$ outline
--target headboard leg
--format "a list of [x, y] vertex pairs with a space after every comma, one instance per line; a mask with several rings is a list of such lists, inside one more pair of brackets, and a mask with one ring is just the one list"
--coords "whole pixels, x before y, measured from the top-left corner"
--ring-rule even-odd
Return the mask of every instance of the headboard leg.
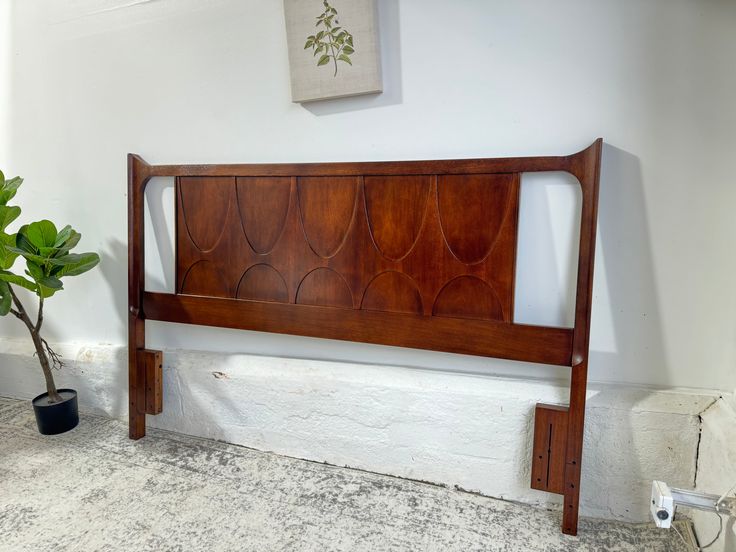
[[539, 490], [564, 495], [562, 530], [564, 534], [577, 535], [580, 482], [580, 456], [583, 433], [582, 422], [573, 412], [570, 407], [538, 403], [536, 407], [532, 453], [531, 478], [531, 488]]
[[144, 290], [144, 189], [150, 177], [150, 166], [138, 156], [129, 153], [128, 159], [128, 352], [129, 374], [129, 435], [131, 439], [139, 439], [145, 436], [145, 418], [147, 410], [155, 411], [155, 402], [147, 405], [146, 357], [141, 358], [139, 354], [145, 347], [145, 318], [141, 309], [141, 296]]
[[134, 439], [139, 439], [145, 436], [146, 396], [146, 382], [145, 363], [139, 354], [144, 344], [144, 321], [136, 316], [131, 315], [129, 334], [129, 349], [128, 353], [129, 365], [129, 438]]
[[565, 469], [564, 505], [562, 531], [566, 534], [577, 535], [582, 457], [583, 449], [584, 425], [587, 379], [587, 359], [582, 359], [579, 363], [572, 367], [569, 411]]

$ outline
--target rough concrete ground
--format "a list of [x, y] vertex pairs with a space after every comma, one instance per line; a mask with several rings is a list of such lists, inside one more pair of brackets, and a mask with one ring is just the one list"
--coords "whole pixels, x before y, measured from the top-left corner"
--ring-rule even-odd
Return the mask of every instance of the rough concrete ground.
[[285, 551], [545, 551], [671, 552], [687, 550], [673, 531], [658, 530], [652, 526], [582, 519], [578, 538], [560, 534], [560, 514], [393, 477], [308, 462], [221, 443], [154, 430], [137, 443], [127, 439], [127, 424], [118, 420], [84, 415], [78, 427], [69, 433], [51, 437], [38, 435], [30, 403], [0, 398], [0, 551]]

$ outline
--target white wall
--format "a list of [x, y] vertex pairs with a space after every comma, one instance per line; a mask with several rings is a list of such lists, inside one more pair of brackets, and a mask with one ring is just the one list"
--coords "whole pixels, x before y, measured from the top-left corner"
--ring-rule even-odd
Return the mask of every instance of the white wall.
[[[572, 153], [602, 135], [605, 141], [592, 339], [591, 380], [726, 389], [736, 388], [736, 296], [733, 292], [736, 264], [731, 245], [736, 223], [730, 212], [736, 198], [729, 163], [736, 146], [733, 57], [736, 46], [736, 5], [732, 2], [651, 1], [461, 2], [379, 0], [386, 89], [382, 95], [301, 106], [290, 102], [282, 6], [279, 1], [109, 0], [25, 0], [12, 2], [10, 59], [12, 79], [2, 81], [10, 96], [9, 145], [0, 161], [2, 168], [27, 179], [18, 201], [24, 206], [24, 220], [45, 215], [62, 223], [73, 222], [84, 235], [82, 245], [102, 252], [102, 269], [68, 285], [68, 290], [50, 303], [47, 332], [52, 340], [120, 344], [125, 340], [125, 153], [134, 150], [152, 162], [230, 162], [370, 160]], [[493, 373], [565, 376], [566, 372], [476, 358], [299, 338], [157, 325], [151, 333], [155, 345], [370, 362]], [[542, 259], [557, 278], [569, 271], [563, 256], [570, 240], [558, 207], [564, 199], [551, 185], [528, 191], [524, 213], [557, 252]], [[564, 319], [564, 309], [527, 281], [519, 301], [530, 319]], [[3, 320], [0, 335], [22, 335], [16, 320]], [[530, 263], [537, 255], [524, 254], [519, 263]]]

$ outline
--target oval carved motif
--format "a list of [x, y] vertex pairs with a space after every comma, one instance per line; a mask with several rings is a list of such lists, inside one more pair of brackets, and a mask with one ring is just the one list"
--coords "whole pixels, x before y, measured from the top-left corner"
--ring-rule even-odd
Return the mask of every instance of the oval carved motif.
[[180, 293], [190, 295], [194, 295], [212, 297], [228, 297], [230, 296], [227, 284], [221, 271], [211, 262], [202, 260], [195, 263], [188, 269], [182, 281]]
[[202, 252], [211, 250], [217, 245], [223, 233], [231, 202], [234, 179], [229, 177], [180, 177], [179, 182], [179, 189], [182, 205], [182, 213], [189, 236], [196, 247]]
[[378, 275], [368, 285], [363, 297], [361, 308], [368, 310], [422, 314], [422, 301], [418, 288], [410, 276], [394, 271], [388, 271]]
[[243, 275], [238, 285], [236, 297], [239, 299], [259, 301], [278, 302], [288, 302], [288, 293], [286, 284], [280, 273], [275, 269], [269, 265], [263, 264], [257, 264], [248, 269]]
[[503, 310], [500, 302], [496, 294], [490, 285], [475, 276], [463, 275], [453, 279], [445, 285], [436, 297], [433, 308], [433, 316], [438, 316], [503, 321]]
[[364, 179], [366, 209], [370, 230], [375, 244], [383, 256], [392, 261], [397, 261], [406, 256], [412, 249], [418, 238], [425, 215], [430, 187], [431, 177], [427, 176], [369, 176]]
[[443, 233], [448, 246], [455, 257], [466, 265], [481, 262], [490, 252], [496, 240], [511, 198], [511, 191], [515, 176], [509, 174], [472, 174], [468, 175], [442, 175], [438, 177], [438, 207]]
[[307, 240], [312, 250], [321, 257], [330, 258], [338, 252], [345, 240], [353, 219], [357, 192], [358, 179], [354, 177], [300, 177], [298, 183], [299, 204], [302, 223]]
[[297, 292], [296, 301], [299, 304], [349, 308], [353, 308], [352, 294], [346, 282], [338, 273], [331, 269], [322, 267], [314, 270], [306, 275], [300, 284]]
[[247, 240], [255, 252], [259, 254], [267, 254], [273, 249], [282, 233], [288, 212], [290, 199], [290, 177], [238, 177], [236, 185], [236, 191], [241, 224]]

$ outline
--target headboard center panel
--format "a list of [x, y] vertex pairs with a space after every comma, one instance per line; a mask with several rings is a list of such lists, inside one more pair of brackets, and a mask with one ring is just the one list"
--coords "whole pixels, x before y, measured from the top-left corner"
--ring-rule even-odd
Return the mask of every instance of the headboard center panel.
[[320, 176], [177, 177], [176, 265], [178, 294], [414, 314], [428, 316], [512, 322], [520, 173], [490, 173], [480, 174]]

